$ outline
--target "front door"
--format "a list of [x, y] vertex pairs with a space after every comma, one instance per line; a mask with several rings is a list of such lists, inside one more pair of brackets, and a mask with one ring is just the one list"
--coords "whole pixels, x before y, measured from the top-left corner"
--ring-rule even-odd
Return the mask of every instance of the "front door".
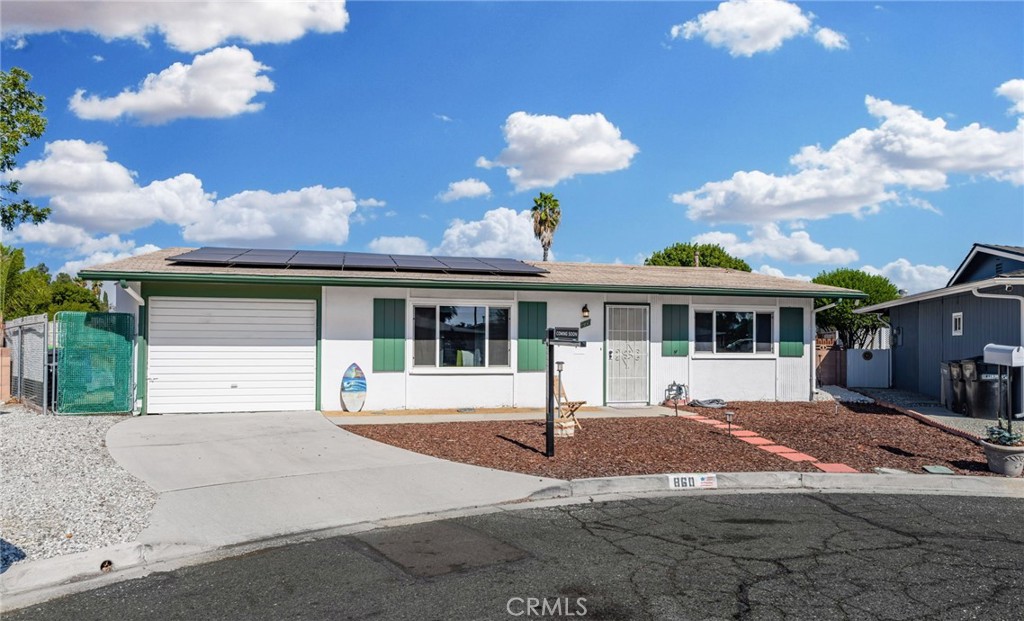
[[649, 404], [649, 305], [606, 305], [606, 402], [610, 404]]

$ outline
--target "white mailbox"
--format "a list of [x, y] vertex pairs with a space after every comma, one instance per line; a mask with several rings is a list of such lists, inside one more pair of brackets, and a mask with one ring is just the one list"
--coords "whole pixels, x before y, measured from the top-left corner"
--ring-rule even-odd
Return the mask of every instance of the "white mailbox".
[[993, 344], [989, 344], [984, 347], [984, 362], [986, 363], [1014, 367], [1024, 367], [1024, 347]]

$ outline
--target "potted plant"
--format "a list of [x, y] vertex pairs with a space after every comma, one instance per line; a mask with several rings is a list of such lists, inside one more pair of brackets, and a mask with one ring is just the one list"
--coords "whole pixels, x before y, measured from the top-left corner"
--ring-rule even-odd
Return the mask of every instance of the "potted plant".
[[1006, 430], [1001, 426], [1001, 418], [997, 426], [987, 428], [988, 438], [981, 441], [988, 463], [990, 471], [1010, 477], [1021, 477], [1024, 472], [1024, 433], [1013, 433], [1009, 421]]

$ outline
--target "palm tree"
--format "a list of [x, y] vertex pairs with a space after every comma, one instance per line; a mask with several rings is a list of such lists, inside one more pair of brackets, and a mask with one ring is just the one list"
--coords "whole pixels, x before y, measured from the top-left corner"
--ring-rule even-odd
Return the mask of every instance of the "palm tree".
[[543, 249], [543, 261], [547, 262], [554, 234], [559, 225], [561, 214], [558, 200], [551, 194], [541, 192], [538, 197], [534, 198], [534, 204], [531, 210], [535, 237], [540, 241]]

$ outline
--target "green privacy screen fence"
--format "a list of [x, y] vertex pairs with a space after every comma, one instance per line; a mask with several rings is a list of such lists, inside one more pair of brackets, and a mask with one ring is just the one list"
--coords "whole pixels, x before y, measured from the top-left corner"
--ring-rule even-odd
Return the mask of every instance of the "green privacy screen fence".
[[57, 337], [56, 414], [85, 414], [131, 412], [134, 404], [133, 383], [133, 344], [135, 329], [133, 315], [125, 313], [59, 312], [55, 315]]

